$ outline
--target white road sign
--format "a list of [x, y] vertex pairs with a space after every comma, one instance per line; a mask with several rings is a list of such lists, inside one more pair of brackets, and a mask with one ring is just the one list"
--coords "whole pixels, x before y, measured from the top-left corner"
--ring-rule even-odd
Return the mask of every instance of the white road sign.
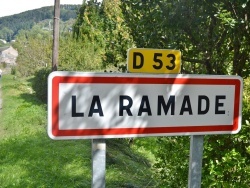
[[227, 134], [237, 133], [241, 127], [242, 82], [241, 78], [237, 76], [185, 75], [177, 74], [179, 75], [128, 74], [92, 73], [68, 72], [58, 72], [51, 73], [49, 77], [48, 94], [48, 134], [53, 139], [74, 139], [97, 138], [109, 138], [128, 137], [151, 136], [182, 135]]

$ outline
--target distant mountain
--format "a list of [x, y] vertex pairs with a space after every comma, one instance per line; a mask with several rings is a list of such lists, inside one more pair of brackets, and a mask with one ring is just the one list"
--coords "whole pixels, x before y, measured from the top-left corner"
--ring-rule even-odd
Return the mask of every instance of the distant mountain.
[[[11, 16], [1, 17], [0, 20], [0, 39], [3, 39], [9, 42], [10, 41], [15, 38], [15, 37], [18, 33], [18, 31], [23, 29], [27, 30], [31, 29], [34, 25], [44, 20], [53, 19], [54, 13], [54, 7], [52, 6], [47, 6], [49, 7], [44, 7], [37, 9], [26, 11], [22, 13], [13, 15]], [[82, 5], [60, 5], [60, 19], [63, 21], [67, 21], [71, 19], [75, 19], [78, 11], [81, 6]]]

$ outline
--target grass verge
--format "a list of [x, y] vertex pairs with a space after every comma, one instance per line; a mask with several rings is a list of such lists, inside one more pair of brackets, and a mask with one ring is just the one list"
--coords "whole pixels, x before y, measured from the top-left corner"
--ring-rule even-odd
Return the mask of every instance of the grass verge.
[[[61, 187], [91, 187], [91, 140], [63, 141], [54, 141], [48, 138], [46, 130], [47, 126], [47, 118], [46, 105], [42, 103], [32, 94], [31, 85], [27, 79], [16, 80], [12, 75], [5, 75], [2, 79], [2, 89], [3, 107], [0, 114], [0, 187]], [[121, 187], [127, 188], [146, 187], [156, 187], [156, 181], [152, 178], [152, 174], [148, 160], [132, 148], [130, 148], [124, 139], [109, 139], [107, 142], [106, 187], [114, 188]]]

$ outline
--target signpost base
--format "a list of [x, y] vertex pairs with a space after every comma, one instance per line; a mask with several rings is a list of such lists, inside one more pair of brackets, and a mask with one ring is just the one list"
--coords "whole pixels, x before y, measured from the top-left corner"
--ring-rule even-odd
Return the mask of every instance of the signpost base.
[[188, 184], [188, 188], [200, 188], [201, 186], [202, 165], [203, 149], [204, 135], [193, 135], [195, 136], [191, 136], [190, 143], [190, 150], [189, 169], [189, 173]]
[[93, 139], [92, 142], [92, 188], [105, 188], [105, 179], [106, 161], [106, 146], [105, 139]]

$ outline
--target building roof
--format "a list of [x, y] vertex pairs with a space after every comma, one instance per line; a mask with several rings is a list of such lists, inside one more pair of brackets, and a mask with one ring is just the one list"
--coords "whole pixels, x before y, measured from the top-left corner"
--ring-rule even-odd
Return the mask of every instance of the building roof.
[[5, 47], [0, 47], [0, 52], [1, 52], [8, 49], [9, 48], [11, 47], [9, 46], [3, 46]]

